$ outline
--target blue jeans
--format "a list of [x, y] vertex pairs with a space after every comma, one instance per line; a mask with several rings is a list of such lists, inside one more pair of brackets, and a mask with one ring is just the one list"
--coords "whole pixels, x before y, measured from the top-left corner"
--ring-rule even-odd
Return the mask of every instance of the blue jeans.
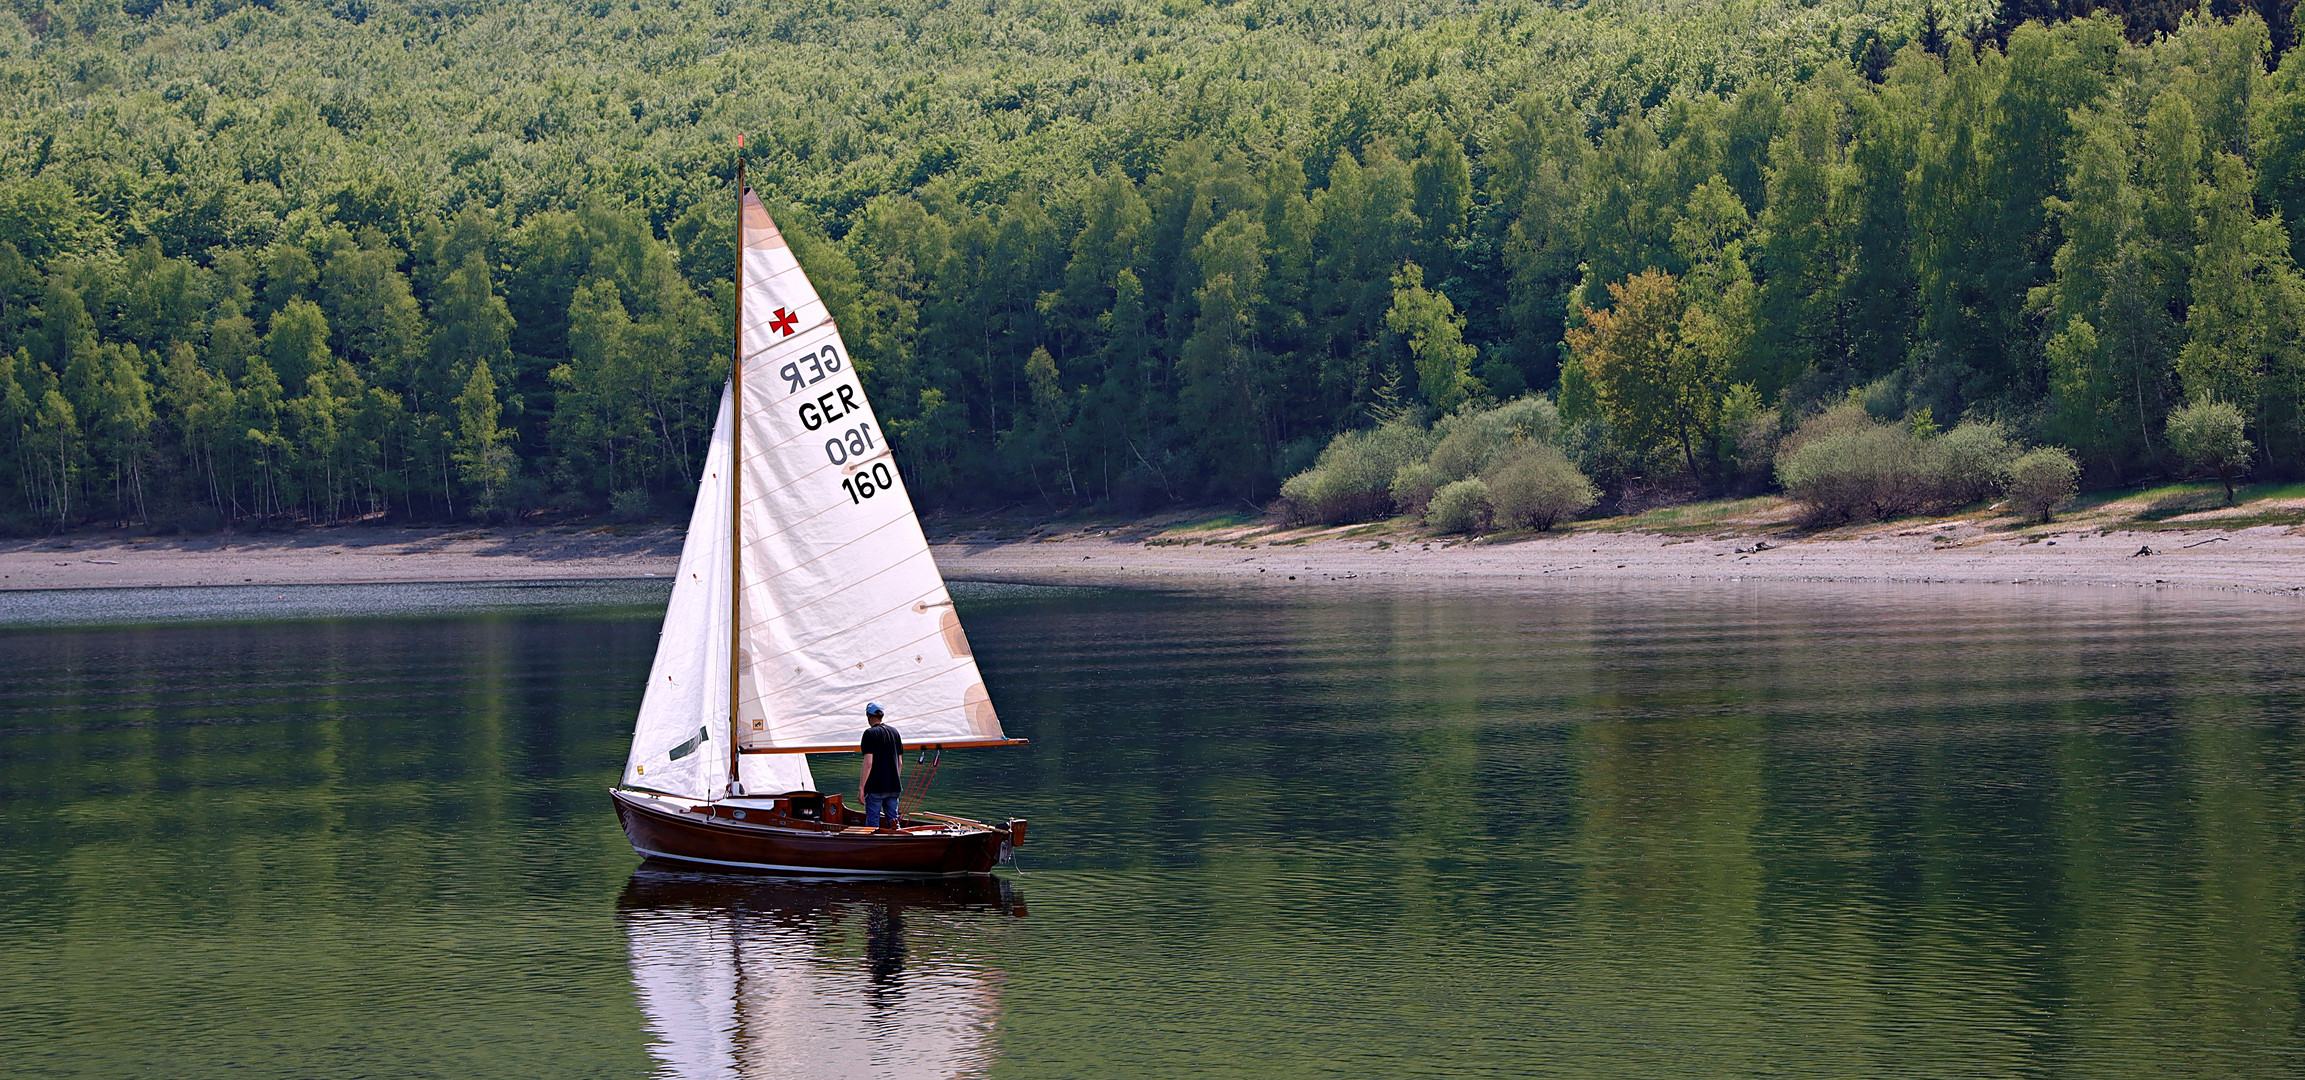
[[869, 793], [864, 794], [865, 806], [865, 826], [869, 828], [879, 826], [885, 822], [889, 827], [897, 827], [901, 825], [899, 804], [901, 792]]

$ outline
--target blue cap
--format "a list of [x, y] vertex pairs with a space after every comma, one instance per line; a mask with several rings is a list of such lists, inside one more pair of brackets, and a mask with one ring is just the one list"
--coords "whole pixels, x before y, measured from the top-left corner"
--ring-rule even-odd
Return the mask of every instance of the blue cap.
[[868, 703], [865, 708], [865, 712], [867, 716], [883, 716], [884, 712], [881, 706], [876, 703]]

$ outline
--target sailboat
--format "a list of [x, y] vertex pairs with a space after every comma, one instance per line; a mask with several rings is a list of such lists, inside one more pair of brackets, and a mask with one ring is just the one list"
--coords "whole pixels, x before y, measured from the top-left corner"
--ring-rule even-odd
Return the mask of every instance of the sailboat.
[[[993, 824], [921, 811], [920, 804], [945, 749], [1024, 745], [1005, 735], [889, 447], [833, 319], [745, 175], [740, 158], [737, 181], [740, 295], [732, 379], [725, 387], [624, 774], [610, 795], [630, 842], [643, 857], [727, 871], [880, 876], [986, 875], [1025, 838], [1025, 820]], [[881, 703], [909, 758], [898, 828], [868, 831], [861, 809], [815, 787], [807, 753], [858, 753], [867, 702]]]

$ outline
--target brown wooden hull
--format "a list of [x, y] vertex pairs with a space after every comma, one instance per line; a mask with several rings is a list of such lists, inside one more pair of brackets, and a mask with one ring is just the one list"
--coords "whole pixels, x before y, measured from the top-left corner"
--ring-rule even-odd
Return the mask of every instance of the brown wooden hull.
[[1010, 829], [950, 818], [937, 818], [935, 827], [894, 833], [871, 833], [833, 825], [811, 828], [740, 821], [695, 810], [693, 806], [641, 793], [612, 789], [611, 794], [625, 832], [636, 851], [648, 858], [731, 872], [887, 877], [926, 877], [990, 873], [1011, 838]]

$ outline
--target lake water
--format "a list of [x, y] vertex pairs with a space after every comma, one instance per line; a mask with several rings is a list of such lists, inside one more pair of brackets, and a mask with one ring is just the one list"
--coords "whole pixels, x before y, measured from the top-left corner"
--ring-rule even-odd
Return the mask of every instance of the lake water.
[[[421, 586], [0, 593], [0, 1067], [10, 1077], [492, 1077], [989, 1075], [999, 1077], [2261, 1077], [2305, 1075], [2305, 611], [2294, 601], [2155, 591], [1736, 584], [1539, 587], [1508, 596], [1307, 582], [1299, 589], [1164, 593], [979, 586], [955, 589], [1006, 726], [1031, 747], [948, 756], [931, 808], [1033, 820], [1019, 875], [959, 886], [761, 883], [639, 869], [607, 805], [656, 636], [661, 585]], [[820, 782], [853, 785], [850, 762], [818, 759]]]

